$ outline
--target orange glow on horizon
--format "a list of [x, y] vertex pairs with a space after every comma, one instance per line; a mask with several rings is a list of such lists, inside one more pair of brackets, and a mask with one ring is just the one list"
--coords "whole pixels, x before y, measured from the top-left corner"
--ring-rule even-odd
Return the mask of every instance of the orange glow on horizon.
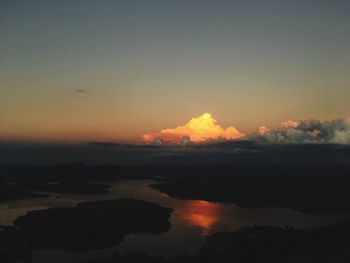
[[239, 131], [234, 127], [231, 126], [225, 129], [220, 126], [210, 113], [205, 113], [200, 116], [192, 118], [187, 124], [174, 128], [164, 129], [160, 131], [162, 132], [142, 135], [143, 142], [149, 143], [153, 142], [158, 139], [166, 142], [175, 143], [179, 143], [183, 142], [189, 137], [190, 141], [195, 142], [201, 142], [212, 139], [215, 140], [220, 138], [229, 140], [234, 139], [238, 139], [244, 136], [245, 134]]

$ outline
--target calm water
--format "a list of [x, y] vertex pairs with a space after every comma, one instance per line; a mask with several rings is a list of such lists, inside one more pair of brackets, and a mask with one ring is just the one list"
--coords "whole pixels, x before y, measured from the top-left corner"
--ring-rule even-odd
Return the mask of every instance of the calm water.
[[180, 255], [184, 252], [195, 253], [205, 243], [205, 235], [220, 231], [231, 231], [246, 225], [260, 224], [287, 225], [298, 227], [312, 227], [335, 223], [341, 220], [350, 219], [350, 215], [316, 215], [306, 214], [283, 208], [262, 208], [256, 209], [240, 208], [233, 204], [214, 203], [201, 200], [182, 200], [170, 197], [148, 186], [155, 182], [147, 180], [131, 180], [113, 184], [109, 195], [94, 196], [70, 195], [53, 195], [49, 198], [43, 199], [29, 199], [0, 205], [0, 224], [12, 224], [13, 220], [31, 210], [41, 209], [53, 207], [71, 206], [83, 201], [122, 198], [132, 198], [154, 202], [174, 209], [171, 219], [172, 226], [170, 231], [159, 235], [133, 234], [126, 236], [125, 240], [117, 246], [102, 250], [80, 253], [75, 253], [56, 250], [38, 250], [34, 252], [33, 263], [57, 263], [61, 262], [74, 263], [109, 256], [115, 251], [142, 251], [153, 255], [166, 256]]

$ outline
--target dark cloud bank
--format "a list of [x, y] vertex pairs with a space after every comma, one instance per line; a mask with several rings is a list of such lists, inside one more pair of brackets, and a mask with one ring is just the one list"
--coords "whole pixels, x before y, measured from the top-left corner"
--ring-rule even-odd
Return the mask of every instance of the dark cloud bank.
[[296, 127], [281, 127], [268, 131], [263, 134], [256, 133], [247, 135], [247, 138], [261, 142], [268, 143], [311, 143], [334, 144], [350, 144], [350, 117], [346, 118], [340, 118], [329, 121], [309, 120], [303, 121], [299, 121]]
[[175, 146], [148, 146], [126, 145], [109, 145], [96, 143], [84, 145], [24, 145], [0, 144], [0, 164], [46, 164], [73, 163], [100, 164], [133, 165], [236, 165], [277, 165], [313, 164], [318, 166], [326, 164], [335, 165], [343, 165], [347, 164], [350, 157], [350, 146], [346, 145], [330, 144], [285, 144], [259, 143], [255, 141], [237, 141], [235, 142], [224, 142], [201, 145]]

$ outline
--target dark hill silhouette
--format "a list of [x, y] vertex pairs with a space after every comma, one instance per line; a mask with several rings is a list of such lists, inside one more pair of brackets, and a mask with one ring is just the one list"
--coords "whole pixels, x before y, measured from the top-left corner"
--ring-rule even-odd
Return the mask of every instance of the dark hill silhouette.
[[129, 199], [112, 200], [81, 203], [74, 207], [70, 208], [55, 208], [28, 212], [26, 215], [15, 220], [14, 224], [22, 230], [33, 248], [60, 249], [80, 251], [106, 248], [121, 242], [126, 234], [133, 233], [141, 233], [145, 232], [156, 233], [164, 232], [170, 229], [170, 224], [168, 220], [172, 211], [172, 208], [165, 208], [153, 203]]
[[132, 233], [161, 233], [169, 230], [171, 226], [168, 220], [172, 212], [172, 208], [166, 208], [150, 202], [127, 199], [119, 199], [103, 201], [81, 203], [74, 207], [57, 208], [33, 211], [29, 212], [25, 215], [15, 220], [15, 226], [0, 226], [0, 263], [11, 263], [17, 260], [30, 258], [32, 249], [60, 249], [72, 251], [84, 251], [107, 248], [115, 245], [119, 243], [123, 240], [125, 235]]
[[136, 262], [155, 263], [211, 263], [215, 262], [222, 263], [308, 263], [312, 262], [323, 263], [347, 263], [350, 259], [350, 223], [340, 223], [334, 226], [330, 226], [313, 229], [295, 229], [290, 227], [260, 226], [244, 227], [235, 232], [225, 233], [218, 233], [208, 237], [206, 244], [200, 250], [198, 254], [192, 255], [183, 255], [170, 259], [166, 259], [154, 257], [141, 253], [114, 254], [111, 258], [88, 262], [91, 263], [132, 263]]

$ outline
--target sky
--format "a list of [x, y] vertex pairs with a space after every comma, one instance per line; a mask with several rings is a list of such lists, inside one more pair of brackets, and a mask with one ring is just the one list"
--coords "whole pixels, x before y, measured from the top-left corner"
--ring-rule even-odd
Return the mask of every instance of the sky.
[[232, 126], [245, 133], [251, 132], [264, 125], [273, 126], [287, 120], [302, 120], [311, 118], [327, 120], [350, 112], [350, 1], [346, 0], [264, 0], [120, 0], [32, 1], [1, 0], [0, 5], [0, 140], [71, 142], [98, 140], [124, 141], [137, 140], [141, 135], [179, 126], [204, 113], [211, 113], [220, 125], [227, 127]]

